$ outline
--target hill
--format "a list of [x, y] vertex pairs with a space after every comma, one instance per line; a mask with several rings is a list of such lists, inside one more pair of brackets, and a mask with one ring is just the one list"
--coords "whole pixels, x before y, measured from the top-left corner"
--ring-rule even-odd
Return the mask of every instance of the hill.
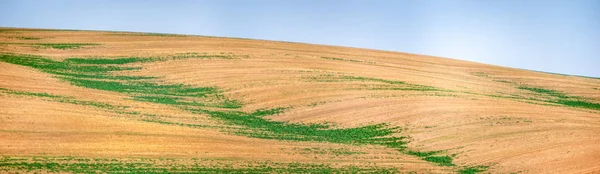
[[474, 173], [478, 172], [505, 173], [581, 173], [600, 172], [600, 79], [544, 73], [444, 58], [404, 53], [332, 46], [245, 39], [148, 33], [0, 28], [0, 147], [0, 172], [138, 172], [142, 173], [191, 172], [328, 173], [333, 172], [416, 173]]

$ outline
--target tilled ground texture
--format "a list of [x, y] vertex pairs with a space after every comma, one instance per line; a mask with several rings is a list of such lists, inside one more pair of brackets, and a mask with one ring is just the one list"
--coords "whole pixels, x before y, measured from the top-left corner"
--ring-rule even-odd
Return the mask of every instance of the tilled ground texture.
[[78, 173], [364, 173], [592, 173], [600, 170], [600, 79], [530, 71], [450, 59], [394, 52], [273, 41], [167, 34], [0, 28], [0, 163], [0, 172]]

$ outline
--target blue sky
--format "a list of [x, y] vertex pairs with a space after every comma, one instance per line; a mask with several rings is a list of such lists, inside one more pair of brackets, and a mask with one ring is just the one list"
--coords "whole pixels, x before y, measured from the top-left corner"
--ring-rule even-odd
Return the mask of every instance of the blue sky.
[[389, 0], [385, 1], [371, 0], [194, 0], [187, 1], [117, 0], [0, 0], [0, 26], [9, 27], [73, 29], [153, 32], [235, 37], [288, 41], [379, 49], [439, 56], [532, 70], [600, 77], [600, 0]]

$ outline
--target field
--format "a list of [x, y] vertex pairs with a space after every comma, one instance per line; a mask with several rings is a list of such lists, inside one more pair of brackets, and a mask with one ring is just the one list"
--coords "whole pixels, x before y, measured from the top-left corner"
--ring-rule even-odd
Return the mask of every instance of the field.
[[325, 173], [600, 173], [600, 79], [525, 70], [422, 55], [355, 48], [245, 39], [149, 33], [0, 28], [0, 173]]

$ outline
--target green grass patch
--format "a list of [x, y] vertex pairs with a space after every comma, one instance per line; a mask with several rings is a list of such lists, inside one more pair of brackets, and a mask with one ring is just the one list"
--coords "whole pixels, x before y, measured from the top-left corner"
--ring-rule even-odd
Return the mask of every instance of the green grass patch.
[[590, 109], [596, 110], [600, 110], [600, 104], [581, 100], [570, 100], [560, 99], [556, 101], [553, 101], [551, 102], [567, 106], [574, 107]]
[[212, 111], [188, 108], [188, 110], [197, 113], [208, 114], [212, 117], [223, 121], [228, 124], [239, 126], [242, 128], [233, 132], [236, 134], [256, 138], [292, 141], [313, 141], [352, 144], [367, 144], [382, 145], [398, 149], [404, 149], [407, 142], [402, 141], [406, 137], [395, 137], [391, 135], [400, 131], [399, 127], [390, 127], [385, 124], [379, 124], [353, 128], [333, 129], [328, 129], [331, 125], [315, 124], [305, 124], [289, 123], [269, 120], [263, 117], [265, 114], [277, 112], [278, 109], [271, 111], [260, 110], [249, 114], [247, 113], [232, 111]]
[[68, 49], [75, 49], [92, 46], [97, 46], [102, 44], [92, 43], [18, 43], [2, 42], [4, 43], [0, 43], [0, 44], [9, 45], [20, 45], [32, 47], [37, 48], [48, 48], [65, 50]]
[[54, 95], [43, 92], [41, 93], [30, 92], [20, 91], [11, 90], [4, 88], [0, 88], [0, 93], [4, 93], [14, 95], [23, 96], [36, 97], [52, 101], [80, 105], [89, 106], [106, 109], [123, 109], [127, 107], [123, 106], [116, 106], [106, 103], [99, 102], [93, 101], [88, 101], [75, 99], [74, 97], [70, 97]]
[[[58, 158], [49, 157], [37, 158], [15, 158], [6, 156], [0, 159], [0, 171], [11, 172], [20, 172], [35, 173], [39, 172], [62, 173], [66, 172], [69, 173], [398, 173], [397, 169], [393, 168], [383, 168], [375, 166], [348, 166], [334, 167], [325, 164], [311, 163], [288, 163], [260, 162], [246, 163], [236, 166], [226, 163], [210, 163], [205, 160], [195, 161], [192, 164], [183, 162], [179, 163], [175, 160], [135, 159], [124, 160], [96, 158], [92, 159], [88, 158], [76, 158], [72, 157]], [[207, 164], [202, 163], [207, 162]]]
[[76, 49], [81, 48], [87, 46], [97, 46], [102, 44], [90, 43], [36, 43], [32, 45], [34, 45], [39, 46], [45, 48], [62, 49], [62, 50], [71, 49]]
[[171, 96], [170, 98], [174, 98], [173, 96], [205, 97], [208, 94], [217, 92], [216, 88], [206, 87], [192, 87], [187, 85], [177, 84], [176, 85], [151, 83], [152, 82], [120, 82], [116, 81], [96, 80], [86, 79], [67, 77], [60, 78], [68, 81], [74, 85], [94, 89], [117, 92], [126, 93], [137, 95], [141, 94], [154, 95], [160, 95]]
[[407, 151], [406, 154], [407, 154], [420, 157], [425, 157], [434, 155], [439, 153], [442, 151], [431, 151], [427, 152], [411, 151]]
[[486, 73], [484, 72], [474, 72], [470, 74], [472, 74], [472, 75], [480, 77], [489, 78], [491, 77]]
[[543, 94], [560, 98], [570, 98], [565, 94], [555, 90], [546, 89], [542, 88], [531, 87], [523, 86], [519, 86], [518, 89], [531, 91], [536, 93]]
[[466, 167], [458, 171], [458, 173], [463, 174], [473, 174], [483, 172], [485, 171], [490, 167], [486, 166], [473, 166], [469, 167]]
[[113, 59], [99, 58], [70, 58], [63, 60], [66, 62], [74, 64], [97, 64], [95, 65], [101, 64], [99, 65], [108, 64], [119, 64], [119, 65], [131, 63], [138, 63], [151, 61], [154, 59], [150, 58], [146, 58], [130, 57], [128, 58], [117, 58]]
[[0, 88], [0, 92], [6, 93], [8, 94], [21, 95], [26, 96], [39, 97], [52, 98], [54, 99], [65, 98], [65, 97], [54, 95], [49, 94], [44, 92], [42, 93], [27, 92], [23, 91], [17, 91], [11, 90], [4, 88]]
[[48, 73], [62, 75], [57, 73], [64, 73], [79, 74], [92, 73], [97, 75], [102, 74], [108, 73], [112, 71], [116, 71], [135, 70], [141, 68], [129, 67], [105, 66], [76, 66], [71, 64], [67, 62], [61, 62], [43, 58], [42, 57], [27, 55], [17, 55], [5, 54], [0, 56], [0, 61], [34, 68]]
[[39, 40], [43, 38], [33, 37], [17, 36], [15, 37], [9, 37], [10, 39], [25, 40]]
[[180, 102], [178, 100], [182, 99], [177, 97], [159, 96], [134, 96], [133, 98], [134, 100], [150, 102], [154, 103], [169, 104], [179, 104]]
[[456, 165], [452, 163], [452, 158], [448, 156], [428, 156], [421, 159], [423, 159], [423, 160], [438, 164], [438, 165], [443, 166], [454, 166]]
[[167, 37], [185, 37], [188, 35], [176, 34], [158, 33], [110, 33], [107, 35], [124, 36], [150, 36]]
[[[207, 100], [206, 98], [219, 95], [219, 91], [213, 87], [194, 87], [189, 85], [177, 84], [161, 84], [150, 81], [156, 77], [138, 76], [131, 76], [115, 75], [115, 73], [141, 69], [141, 67], [136, 67], [126, 66], [127, 63], [137, 63], [149, 60], [145, 58], [141, 59], [139, 58], [115, 59], [106, 61], [97, 59], [68, 59], [64, 61], [56, 61], [36, 56], [4, 54], [0, 56], [0, 61], [34, 68], [44, 72], [56, 75], [57, 77], [74, 85], [93, 89], [124, 93], [128, 94], [135, 100], [164, 104], [172, 104], [194, 106], [203, 106], [208, 105], [193, 99]], [[241, 108], [241, 103], [237, 101], [212, 97], [210, 105], [222, 108]], [[151, 61], [166, 60], [168, 59], [154, 59]], [[183, 99], [192, 99], [191, 101]]]
[[320, 76], [316, 76], [304, 77], [312, 81], [321, 82], [345, 82], [354, 81], [367, 82], [382, 83], [387, 86], [380, 87], [364, 88], [360, 88], [358, 89], [375, 90], [399, 90], [422, 91], [443, 91], [443, 90], [430, 86], [415, 84], [408, 83], [403, 81], [392, 80], [388, 80], [379, 78], [367, 77], [356, 76], [340, 75], [324, 74], [318, 75]]
[[376, 64], [375, 62], [369, 61], [358, 60], [350, 59], [343, 58], [327, 57], [320, 57], [323, 59], [331, 60], [342, 61], [353, 62], [357, 63], [361, 63]]
[[437, 155], [443, 151], [433, 151], [423, 152], [408, 150], [410, 151], [404, 151], [405, 154], [411, 155], [419, 157], [424, 160], [427, 161], [438, 164], [438, 165], [443, 166], [454, 166], [456, 165], [452, 163], [452, 159], [450, 156], [444, 155], [445, 156]]
[[347, 148], [324, 148], [314, 147], [312, 148], [293, 148], [292, 150], [298, 151], [298, 154], [307, 155], [311, 155], [315, 154], [320, 155], [327, 155], [340, 156], [344, 156], [360, 154], [367, 154], [366, 152], [354, 151], [351, 150]]
[[134, 63], [140, 63], [155, 62], [171, 60], [188, 59], [192, 58], [203, 59], [235, 59], [229, 55], [214, 55], [191, 52], [187, 53], [177, 53], [177, 54], [160, 57], [128, 57], [106, 58], [69, 58], [64, 60], [64, 62], [74, 64], [79, 64], [102, 65], [120, 65]]
[[494, 80], [496, 82], [507, 83], [511, 84], [509, 83], [513, 83], [513, 82], [505, 80]]
[[554, 90], [532, 87], [523, 86], [519, 86], [518, 89], [526, 90], [534, 92], [543, 95], [551, 96], [552, 97], [556, 97], [556, 99], [538, 100], [540, 101], [558, 104], [565, 106], [572, 107], [582, 108], [596, 110], [600, 110], [600, 104], [582, 100], [581, 97], [571, 96], [568, 95], [564, 93]]
[[224, 99], [226, 100], [224, 100], [216, 105], [215, 106], [215, 107], [224, 108], [235, 109], [240, 108], [242, 107], [242, 103], [236, 100]]
[[76, 73], [61, 71], [52, 71], [52, 74], [76, 78], [92, 79], [113, 80], [125, 81], [142, 80], [149, 80], [154, 79], [157, 77], [149, 76], [130, 76], [114, 75], [99, 73], [87, 73], [79, 72], [81, 73]]
[[146, 122], [163, 124], [166, 125], [171, 125], [187, 127], [194, 128], [209, 128], [222, 129], [226, 127], [224, 126], [214, 126], [198, 124], [180, 123], [167, 121], [156, 119], [142, 119], [142, 121]]
[[406, 82], [400, 81], [388, 80], [377, 78], [366, 77], [354, 76], [343, 76], [339, 77], [342, 79], [346, 79], [354, 81], [362, 81], [377, 82], [391, 84], [393, 85], [398, 84], [407, 84]]

